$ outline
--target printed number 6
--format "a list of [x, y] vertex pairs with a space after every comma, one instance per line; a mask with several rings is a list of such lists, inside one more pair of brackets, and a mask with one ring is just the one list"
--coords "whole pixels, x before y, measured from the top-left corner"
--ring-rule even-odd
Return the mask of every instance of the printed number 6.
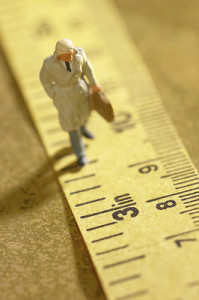
[[139, 210], [137, 208], [133, 207], [128, 207], [130, 208], [126, 208], [122, 210], [119, 210], [113, 213], [112, 216], [115, 220], [124, 220], [124, 218], [118, 215], [120, 215], [120, 214], [124, 216], [128, 214], [127, 213], [130, 211], [132, 212], [131, 215], [132, 218], [137, 216], [139, 214]]
[[158, 166], [156, 165], [147, 165], [149, 166], [145, 166], [139, 169], [139, 172], [143, 174], [146, 174], [151, 172], [152, 171], [157, 171], [158, 170]]

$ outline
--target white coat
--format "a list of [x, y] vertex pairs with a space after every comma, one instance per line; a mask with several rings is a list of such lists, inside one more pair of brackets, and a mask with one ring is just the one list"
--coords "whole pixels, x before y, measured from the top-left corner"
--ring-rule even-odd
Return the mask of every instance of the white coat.
[[90, 103], [89, 98], [88, 85], [84, 78], [85, 75], [90, 85], [94, 85], [97, 84], [93, 71], [92, 67], [85, 54], [82, 48], [74, 48], [78, 52], [73, 58], [71, 66], [71, 72], [68, 71], [57, 57], [56, 53], [50, 56], [45, 59], [40, 73], [40, 79], [45, 90], [49, 97], [53, 99], [55, 105], [58, 110], [60, 123], [63, 129], [64, 130], [69, 132], [77, 129], [81, 126], [85, 125], [87, 119], [91, 111]]

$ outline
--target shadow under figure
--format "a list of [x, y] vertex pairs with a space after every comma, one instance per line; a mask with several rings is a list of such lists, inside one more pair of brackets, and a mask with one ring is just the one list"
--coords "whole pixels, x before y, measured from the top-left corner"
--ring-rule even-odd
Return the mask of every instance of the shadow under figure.
[[108, 122], [112, 121], [114, 117], [112, 107], [109, 100], [105, 96], [97, 82], [91, 63], [89, 62], [83, 49], [79, 47], [75, 47], [70, 39], [61, 39], [56, 44], [53, 55], [49, 56], [44, 60], [42, 68], [40, 72], [40, 80], [48, 96], [53, 99], [53, 102], [59, 113], [59, 119], [63, 130], [68, 132], [73, 150], [77, 157], [77, 161], [80, 166], [90, 163], [85, 154], [85, 147], [81, 138], [82, 135], [92, 140], [94, 136], [86, 127], [86, 123], [92, 109], [96, 109]]

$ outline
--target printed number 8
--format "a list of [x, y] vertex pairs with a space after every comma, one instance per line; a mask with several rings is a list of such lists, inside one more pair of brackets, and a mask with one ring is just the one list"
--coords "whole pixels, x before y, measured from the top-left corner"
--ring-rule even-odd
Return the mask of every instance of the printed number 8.
[[162, 202], [157, 204], [156, 207], [158, 210], [164, 210], [168, 208], [170, 208], [176, 206], [176, 202], [173, 200], [167, 200], [169, 201]]

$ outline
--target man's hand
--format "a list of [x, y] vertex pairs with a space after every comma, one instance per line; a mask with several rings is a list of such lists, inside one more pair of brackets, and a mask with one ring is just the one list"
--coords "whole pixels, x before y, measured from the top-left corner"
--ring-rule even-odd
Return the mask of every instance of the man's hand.
[[101, 87], [98, 85], [94, 85], [90, 86], [89, 92], [91, 96], [92, 95], [100, 91], [101, 91]]

